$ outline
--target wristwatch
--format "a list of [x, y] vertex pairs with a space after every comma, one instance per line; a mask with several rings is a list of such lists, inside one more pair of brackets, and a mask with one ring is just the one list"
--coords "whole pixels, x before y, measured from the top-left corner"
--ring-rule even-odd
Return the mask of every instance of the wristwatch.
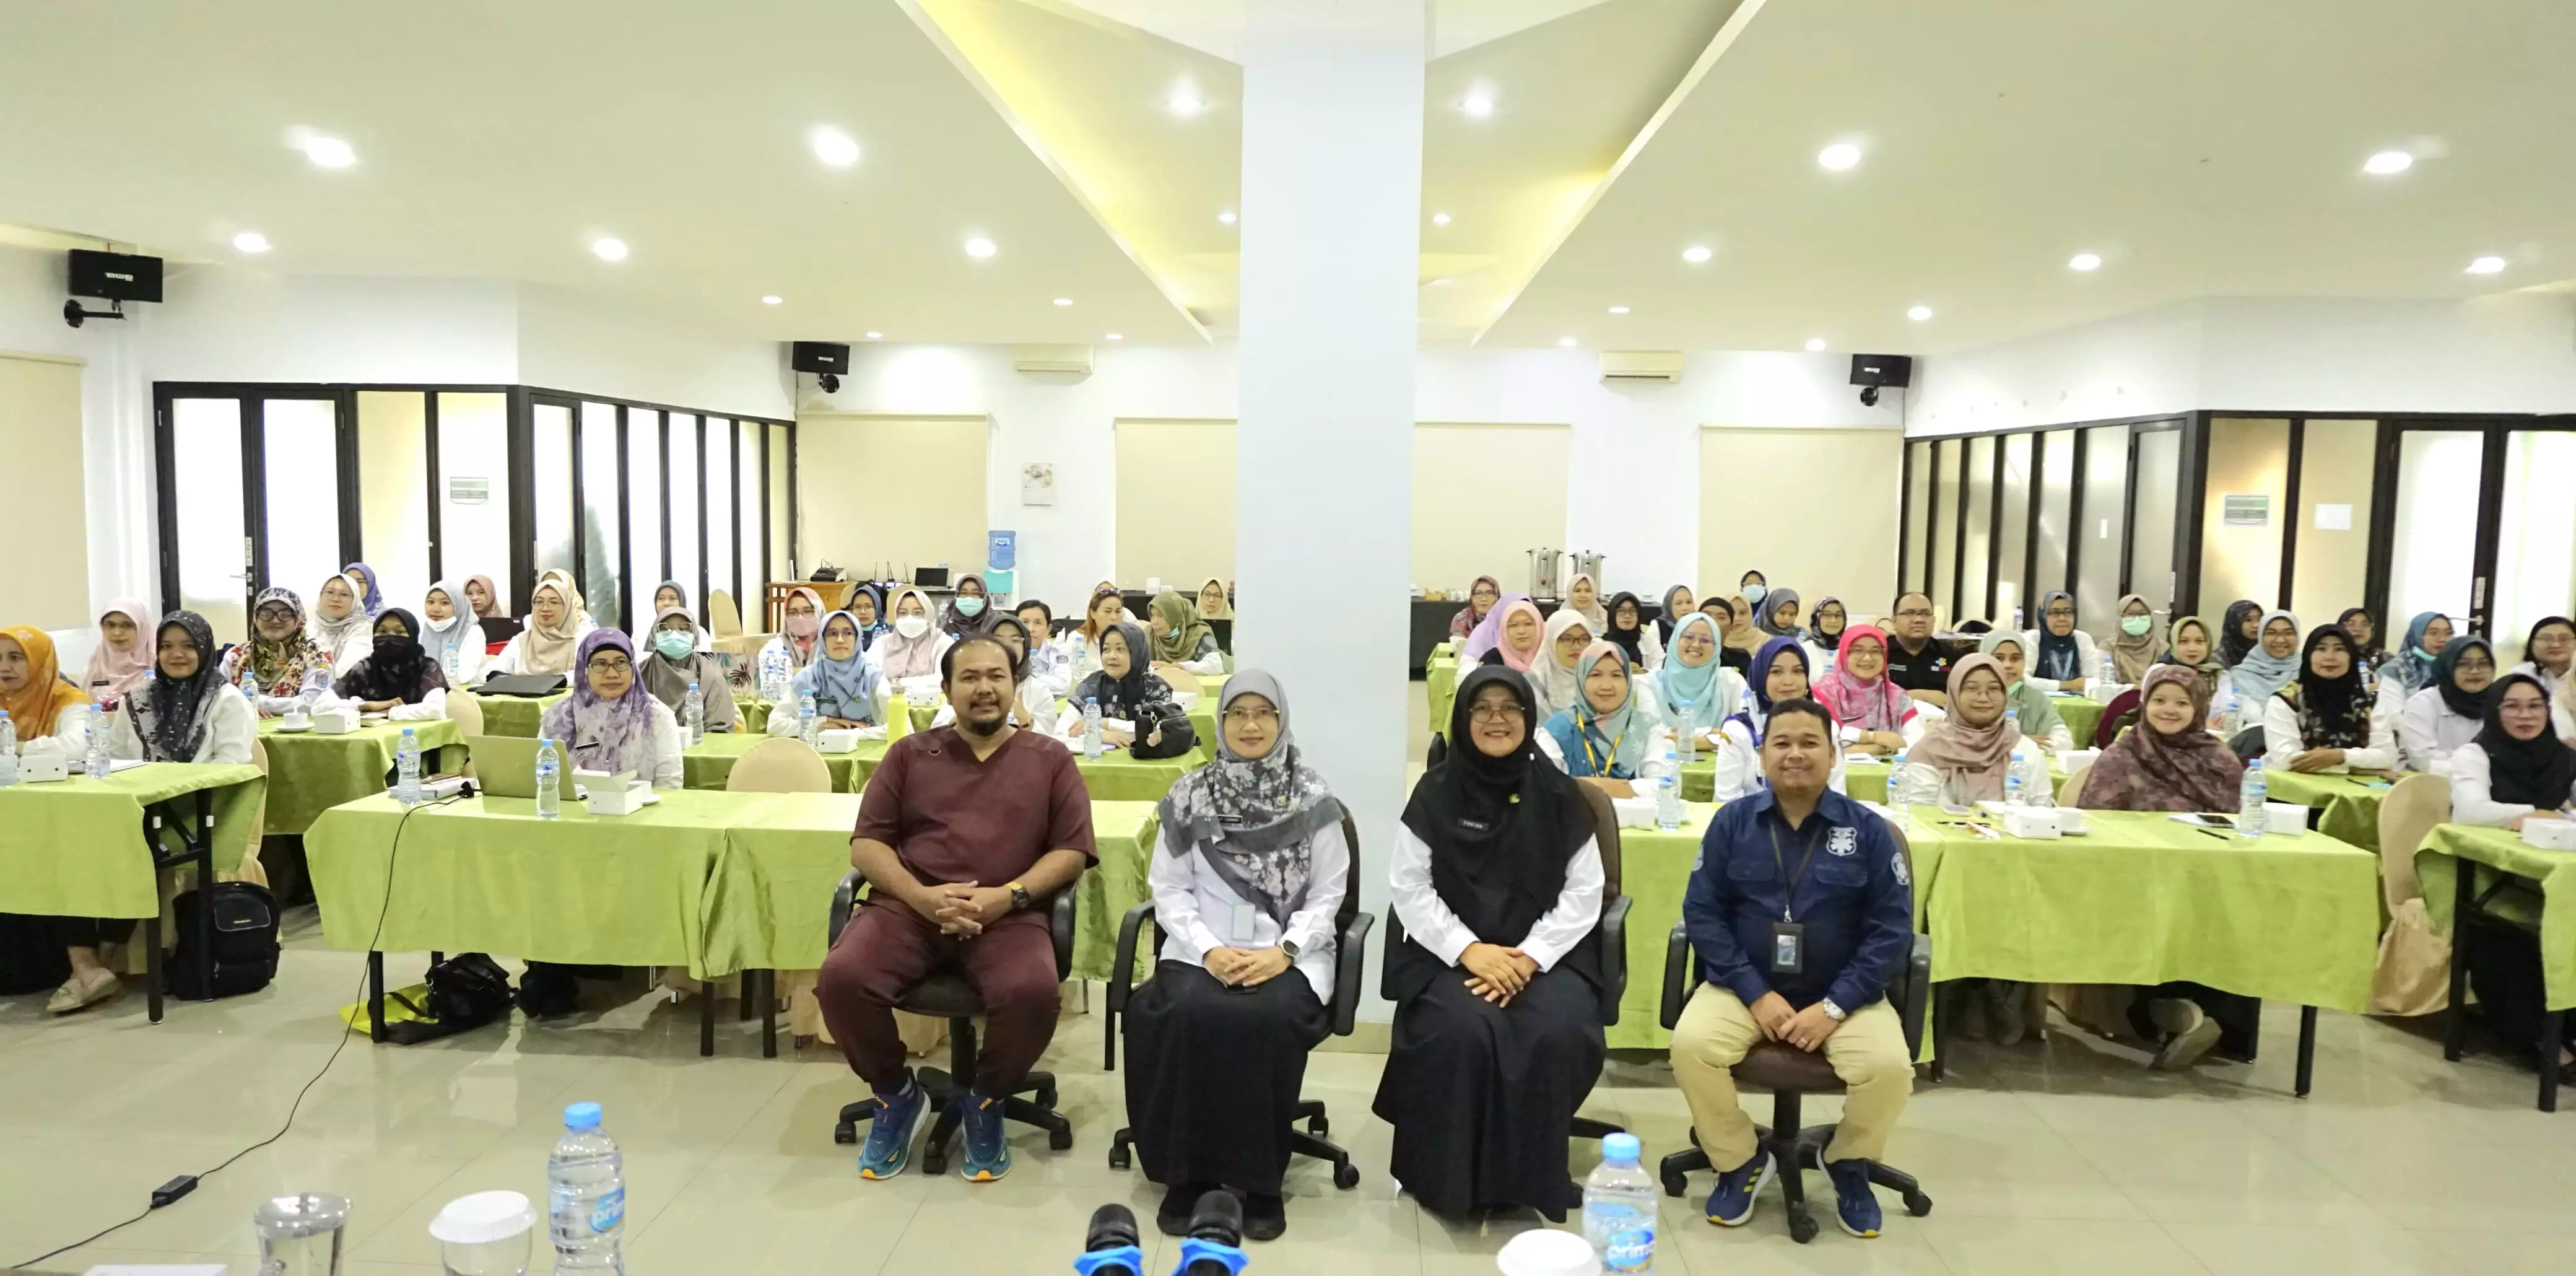
[[1022, 883], [1015, 881], [1007, 884], [1006, 888], [1010, 893], [1015, 910], [1024, 911], [1033, 908], [1033, 898]]
[[1829, 1018], [1839, 1022], [1846, 1018], [1847, 1012], [1828, 997], [1820, 1000], [1819, 1004]]
[[1296, 960], [1300, 953], [1300, 946], [1294, 942], [1284, 938], [1276, 945], [1285, 955], [1292, 962]]

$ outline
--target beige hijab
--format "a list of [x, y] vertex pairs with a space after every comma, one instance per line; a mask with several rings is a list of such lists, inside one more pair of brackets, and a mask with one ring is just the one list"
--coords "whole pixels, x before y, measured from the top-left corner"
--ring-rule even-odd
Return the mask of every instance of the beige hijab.
[[541, 576], [534, 593], [553, 588], [562, 600], [564, 614], [557, 626], [550, 628], [540, 624], [532, 605], [525, 632], [525, 668], [533, 672], [559, 673], [571, 670], [585, 613], [583, 598], [569, 575], [558, 570], [550, 570]]

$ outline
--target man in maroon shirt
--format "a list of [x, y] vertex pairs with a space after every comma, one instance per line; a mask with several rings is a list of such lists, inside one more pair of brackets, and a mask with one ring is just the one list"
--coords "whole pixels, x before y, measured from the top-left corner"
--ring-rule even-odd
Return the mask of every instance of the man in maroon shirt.
[[994, 1182], [1011, 1168], [1002, 1126], [1005, 1104], [1048, 1046], [1058, 1015], [1058, 981], [1048, 919], [1050, 897], [1071, 886], [1096, 857], [1088, 794], [1068, 749], [1043, 735], [1017, 731], [1008, 720], [1017, 681], [1011, 653], [998, 640], [985, 635], [963, 638], [942, 655], [942, 675], [957, 724], [908, 736], [892, 744], [867, 786], [852, 841], [852, 862], [872, 887], [821, 968], [816, 995], [823, 1016], [853, 1070], [870, 1083], [879, 1106], [859, 1163], [863, 1178], [889, 1179], [903, 1170], [926, 1097], [907, 1064], [892, 1012], [900, 997], [931, 973], [959, 968], [988, 1010], [973, 1092], [954, 1095], [966, 1144], [960, 1172], [970, 1182]]

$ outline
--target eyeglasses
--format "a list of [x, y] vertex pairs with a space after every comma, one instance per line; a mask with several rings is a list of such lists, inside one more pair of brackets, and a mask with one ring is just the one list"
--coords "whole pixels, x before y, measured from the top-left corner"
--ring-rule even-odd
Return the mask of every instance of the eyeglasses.
[[2046, 610], [2044, 614], [2051, 618], [2072, 618], [2075, 614], [2072, 608], [2053, 607]]
[[1525, 713], [1519, 705], [1509, 703], [1497, 705], [1475, 705], [1470, 708], [1471, 722], [1493, 724], [1508, 722], [1522, 717]]
[[1934, 613], [1927, 609], [1907, 609], [1898, 611], [1894, 614], [1901, 619], [1931, 619]]
[[608, 658], [589, 661], [586, 667], [592, 674], [631, 674], [633, 670], [632, 662], [624, 658]]
[[1279, 720], [1275, 708], [1240, 707], [1227, 710], [1223, 719], [1229, 724], [1239, 726], [1271, 726]]

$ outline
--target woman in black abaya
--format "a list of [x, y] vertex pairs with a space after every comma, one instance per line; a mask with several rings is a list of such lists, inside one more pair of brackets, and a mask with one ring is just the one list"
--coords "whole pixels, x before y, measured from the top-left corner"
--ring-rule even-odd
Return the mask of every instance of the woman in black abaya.
[[1598, 1009], [1598, 924], [1605, 878], [1589, 810], [1572, 779], [1542, 759], [1534, 745], [1535, 697], [1521, 673], [1488, 665], [1461, 681], [1448, 737], [1463, 743], [1414, 787], [1393, 853], [1392, 894], [1407, 939], [1387, 953], [1386, 992], [1397, 1005], [1375, 1113], [1395, 1126], [1391, 1173], [1427, 1210], [1451, 1216], [1489, 1207], [1522, 1206], [1559, 1222], [1575, 1199], [1567, 1164], [1570, 1119], [1597, 1079], [1606, 1053]]

